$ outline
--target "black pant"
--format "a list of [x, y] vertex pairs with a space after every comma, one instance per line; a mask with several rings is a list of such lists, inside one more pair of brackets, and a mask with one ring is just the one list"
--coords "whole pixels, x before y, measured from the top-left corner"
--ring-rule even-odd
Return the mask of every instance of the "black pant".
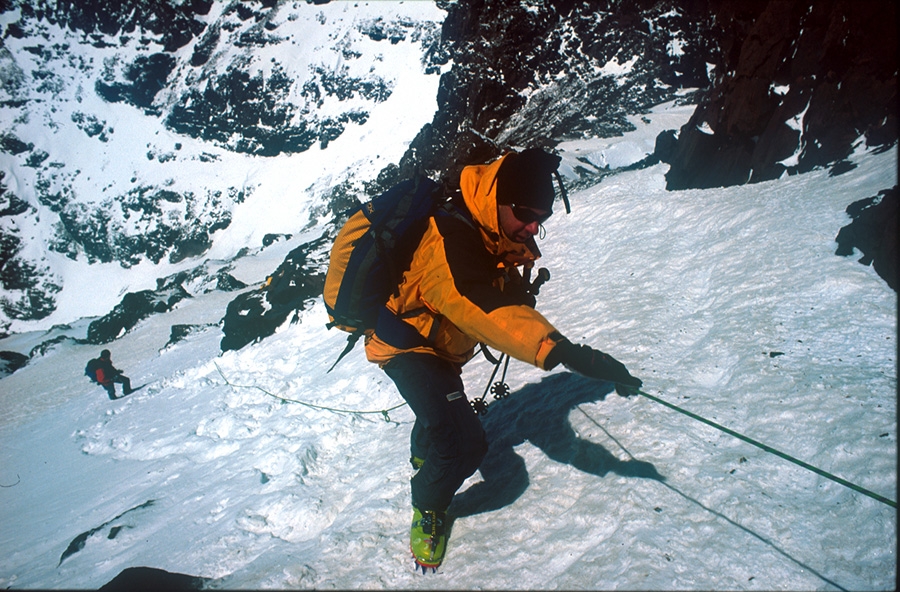
[[110, 381], [101, 384], [107, 392], [110, 399], [113, 400], [117, 398], [115, 392], [115, 383], [119, 383], [123, 385], [123, 396], [127, 395], [131, 393], [131, 386], [130, 379], [122, 374], [118, 374], [110, 379]]
[[477, 470], [487, 451], [486, 437], [480, 421], [466, 397], [458, 366], [433, 355], [418, 353], [408, 353], [396, 356], [383, 368], [417, 417], [411, 435], [411, 454], [425, 461], [411, 481], [412, 504], [421, 511], [446, 511], [455, 493], [465, 480]]

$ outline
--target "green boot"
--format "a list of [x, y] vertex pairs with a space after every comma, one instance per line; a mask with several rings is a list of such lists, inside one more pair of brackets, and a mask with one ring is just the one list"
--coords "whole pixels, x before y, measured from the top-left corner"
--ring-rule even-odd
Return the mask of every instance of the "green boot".
[[414, 507], [414, 513], [410, 538], [410, 548], [413, 554], [417, 567], [421, 567], [424, 575], [430, 567], [434, 573], [437, 567], [442, 563], [446, 546], [446, 512], [428, 511], [422, 512]]

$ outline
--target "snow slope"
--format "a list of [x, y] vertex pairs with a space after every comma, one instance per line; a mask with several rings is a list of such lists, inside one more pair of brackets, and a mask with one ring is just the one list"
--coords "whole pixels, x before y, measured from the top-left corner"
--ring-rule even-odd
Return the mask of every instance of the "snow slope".
[[[128, 566], [146, 566], [212, 578], [211, 587], [234, 588], [881, 590], [895, 587], [897, 510], [642, 397], [621, 398], [607, 387], [560, 370], [549, 374], [513, 361], [507, 377], [512, 395], [492, 404], [484, 420], [492, 448], [481, 470], [467, 482], [453, 504], [457, 513], [445, 563], [437, 574], [416, 574], [408, 554], [409, 492], [408, 438], [413, 416], [384, 375], [357, 350], [326, 374], [344, 344], [344, 334], [325, 330], [326, 315], [320, 302], [261, 343], [220, 355], [218, 322], [233, 295], [214, 293], [183, 301], [174, 312], [150, 318], [110, 346], [115, 364], [146, 388], [114, 402], [80, 375], [98, 348], [64, 342], [0, 382], [0, 586], [16, 588], [97, 588]], [[869, 268], [835, 254], [834, 236], [849, 220], [843, 208], [896, 183], [896, 149], [881, 155], [857, 154], [857, 169], [835, 178], [822, 171], [760, 184], [712, 190], [665, 192], [665, 165], [606, 177], [602, 184], [570, 195], [573, 211], [550, 219], [541, 247], [552, 278], [541, 291], [539, 307], [566, 336], [610, 352], [644, 380], [645, 391], [896, 501], [896, 294]], [[260, 283], [292, 245], [282, 244], [266, 250], [234, 271], [239, 280]], [[464, 372], [470, 399], [481, 395], [493, 367], [479, 357]], [[26, 351], [50, 335], [31, 333], [3, 339], [0, 349]], [[170, 325], [210, 323], [210, 327], [168, 346]], [[656, 127], [639, 125], [622, 143], [651, 146]], [[581, 143], [563, 146], [567, 167], [593, 149]], [[686, 121], [690, 110], [664, 106], [650, 117]], [[54, 332], [83, 337], [84, 321]], [[326, 411], [304, 403], [358, 412]], [[595, 151], [610, 150], [608, 138]]]
[[[249, 78], [275, 64], [285, 65], [294, 80], [290, 105], [323, 118], [354, 112], [368, 113], [364, 125], [349, 120], [341, 134], [323, 147], [320, 142], [303, 152], [265, 158], [238, 153], [214, 143], [177, 134], [164, 126], [162, 119], [127, 104], [106, 102], [93, 88], [98, 78], [114, 64], [127, 64], [161, 47], [112, 39], [102, 48], [86, 43], [82, 33], [42, 22], [40, 42], [55, 49], [35, 56], [33, 37], [6, 39], [0, 67], [40, 73], [53, 79], [30, 94], [26, 114], [4, 102], [0, 107], [0, 123], [52, 156], [49, 167], [24, 166], [18, 157], [0, 152], [0, 172], [6, 173], [3, 183], [35, 211], [3, 223], [3, 231], [22, 236], [25, 258], [48, 270], [60, 287], [54, 312], [41, 319], [11, 319], [10, 334], [45, 329], [83, 317], [108, 314], [125, 293], [156, 288], [156, 279], [197, 267], [204, 259], [222, 264], [246, 249], [260, 248], [266, 234], [294, 234], [319, 220], [315, 214], [327, 201], [326, 191], [341, 182], [371, 181], [386, 165], [398, 162], [422, 126], [433, 119], [440, 75], [425, 73], [422, 44], [406, 31], [404, 41], [375, 41], [361, 31], [371, 23], [437, 29], [446, 14], [432, 2], [336, 2], [327, 4], [285, 3], [274, 13], [282, 43], [229, 49], [203, 69], [244, 70]], [[72, 257], [47, 247], [59, 242], [59, 214], [40, 202], [42, 183], [82, 209], [109, 203], [100, 210], [124, 236], [147, 236], [163, 221], [202, 222], [220, 209], [233, 193], [241, 192], [243, 200], [228, 207], [231, 223], [211, 236], [212, 247], [200, 257], [191, 257], [171, 264], [166, 257], [157, 265], [146, 259], [126, 269], [117, 262], [92, 265], [81, 251]], [[376, 81], [389, 87], [391, 95], [380, 101], [367, 101], [348, 91], [349, 97], [325, 96], [318, 105], [296, 95], [305, 83], [313, 84], [316, 70]], [[117, 203], [139, 186], [197, 196], [197, 204], [163, 202], [159, 207], [170, 212], [170, 219], [118, 211]], [[204, 88], [189, 67], [172, 75], [172, 85], [160, 92], [159, 102], [174, 102], [186, 84]], [[86, 116], [103, 122], [104, 136], [87, 137], [80, 122]], [[0, 27], [18, 21], [19, 10], [0, 13]], [[215, 3], [211, 14], [201, 18], [213, 23], [229, 3]], [[177, 51], [179, 63], [189, 62], [194, 43]], [[15, 300], [17, 296], [0, 289], [0, 295]]]

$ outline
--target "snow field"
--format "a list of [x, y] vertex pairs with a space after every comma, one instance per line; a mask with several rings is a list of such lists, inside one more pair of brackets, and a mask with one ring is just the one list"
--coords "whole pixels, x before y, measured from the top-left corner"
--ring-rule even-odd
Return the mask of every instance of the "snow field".
[[[217, 323], [233, 295], [209, 294], [185, 302], [170, 314], [154, 316], [111, 345], [114, 363], [145, 389], [116, 402], [78, 376], [97, 348], [64, 343], [3, 380], [0, 479], [2, 500], [0, 585], [16, 587], [97, 587], [128, 566], [142, 565], [208, 577], [221, 588], [271, 588], [872, 590], [890, 588], [896, 579], [896, 510], [645, 398], [621, 398], [604, 385], [558, 370], [549, 374], [513, 361], [509, 370], [510, 397], [492, 404], [484, 420], [492, 451], [453, 503], [458, 512], [444, 565], [436, 575], [415, 574], [408, 553], [411, 412], [405, 406], [380, 415], [401, 401], [390, 381], [357, 350], [325, 374], [345, 343], [345, 333], [325, 330], [325, 310], [319, 301], [270, 338], [236, 352], [219, 353]], [[834, 236], [848, 221], [845, 205], [896, 184], [896, 149], [883, 155], [857, 155], [857, 169], [836, 178], [823, 171], [756, 185], [703, 191], [665, 192], [663, 165], [606, 178], [601, 185], [571, 194], [573, 213], [553, 216], [541, 247], [552, 278], [541, 290], [538, 307], [567, 337], [611, 353], [643, 380], [645, 391], [892, 499], [896, 499], [896, 296], [870, 268], [834, 254]], [[493, 368], [479, 357], [464, 370], [469, 399], [480, 396]], [[214, 326], [166, 347], [170, 325], [189, 319]], [[245, 262], [243, 281], [277, 267], [278, 251], [265, 251], [273, 264]], [[73, 539], [100, 526], [78, 551], [59, 561]], [[324, 411], [276, 397], [339, 409], [375, 412], [363, 414]]]

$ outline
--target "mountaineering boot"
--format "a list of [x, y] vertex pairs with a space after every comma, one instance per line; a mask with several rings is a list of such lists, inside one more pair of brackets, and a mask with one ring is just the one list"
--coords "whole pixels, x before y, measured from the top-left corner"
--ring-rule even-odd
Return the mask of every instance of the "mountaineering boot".
[[437, 567], [442, 563], [446, 546], [446, 513], [438, 511], [427, 511], [423, 512], [414, 507], [414, 513], [410, 538], [410, 548], [413, 554], [417, 567], [422, 569], [423, 575], [430, 567], [434, 573]]

